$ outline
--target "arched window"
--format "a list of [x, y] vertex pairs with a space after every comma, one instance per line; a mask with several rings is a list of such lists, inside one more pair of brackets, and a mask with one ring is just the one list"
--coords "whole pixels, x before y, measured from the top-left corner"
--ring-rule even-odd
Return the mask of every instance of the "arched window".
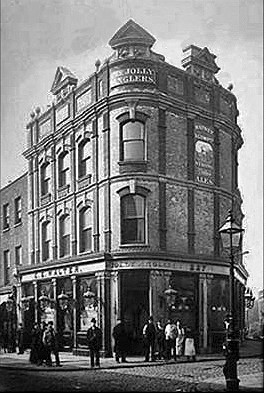
[[80, 178], [90, 174], [91, 173], [90, 162], [91, 157], [90, 152], [90, 144], [89, 140], [85, 139], [78, 146], [78, 177]]
[[145, 130], [144, 123], [137, 121], [129, 121], [126, 123], [122, 124], [121, 129], [121, 161], [145, 161]]
[[70, 254], [70, 217], [69, 215], [65, 215], [59, 218], [59, 241], [60, 257], [62, 257], [66, 256]]
[[49, 221], [45, 221], [47, 222], [42, 223], [42, 232], [41, 230], [42, 236], [42, 260], [44, 261], [48, 260], [52, 257], [51, 254], [51, 242], [52, 238], [51, 227], [51, 222]]
[[69, 163], [69, 153], [67, 152], [63, 152], [59, 155], [58, 162], [58, 183], [59, 187], [62, 187], [68, 184], [69, 182], [69, 170], [70, 172]]
[[51, 177], [51, 167], [49, 163], [47, 162], [46, 162], [42, 164], [41, 168], [41, 172], [40, 177], [41, 175], [41, 195], [45, 195], [49, 193], [50, 189]]
[[92, 250], [92, 224], [91, 211], [88, 207], [84, 209], [80, 210], [79, 217], [79, 235], [80, 233], [79, 242], [80, 240], [79, 251], [82, 252], [88, 251]]
[[146, 201], [145, 197], [141, 195], [137, 194], [128, 194], [121, 198], [121, 244], [134, 243], [145, 243], [145, 221]]

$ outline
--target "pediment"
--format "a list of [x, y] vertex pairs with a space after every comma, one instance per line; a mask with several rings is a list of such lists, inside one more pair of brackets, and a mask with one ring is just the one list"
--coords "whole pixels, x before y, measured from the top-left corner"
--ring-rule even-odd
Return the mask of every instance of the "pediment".
[[55, 94], [64, 86], [69, 85], [67, 84], [76, 86], [78, 81], [77, 77], [69, 70], [65, 67], [61, 66], [59, 66], [56, 71], [53, 83], [51, 89], [51, 93]]
[[127, 23], [120, 28], [109, 41], [109, 45], [113, 48], [116, 48], [122, 45], [135, 43], [145, 45], [151, 47], [156, 41], [154, 37], [138, 24], [134, 21], [131, 18]]
[[216, 56], [209, 51], [207, 47], [205, 47], [198, 53], [197, 58], [199, 60], [204, 63], [210, 67], [214, 70], [219, 70], [219, 68], [216, 63], [215, 60]]

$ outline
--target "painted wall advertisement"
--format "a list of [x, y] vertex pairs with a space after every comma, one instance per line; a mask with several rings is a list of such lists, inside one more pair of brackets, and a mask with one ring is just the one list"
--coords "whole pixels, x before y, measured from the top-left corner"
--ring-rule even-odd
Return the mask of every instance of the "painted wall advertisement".
[[156, 85], [156, 73], [154, 69], [150, 67], [146, 66], [136, 65], [131, 66], [123, 67], [112, 69], [110, 76], [111, 76], [110, 81], [111, 88], [120, 85], [124, 84], [139, 83], [151, 84]]
[[201, 124], [195, 124], [195, 180], [200, 183], [203, 183], [213, 185], [214, 183], [214, 154], [213, 150], [214, 136], [214, 131], [210, 128], [207, 127]]

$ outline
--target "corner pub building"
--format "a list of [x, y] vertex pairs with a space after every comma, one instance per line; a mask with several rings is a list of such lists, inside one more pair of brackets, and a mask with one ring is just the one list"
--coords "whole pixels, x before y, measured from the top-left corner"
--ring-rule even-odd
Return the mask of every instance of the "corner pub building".
[[[19, 270], [19, 281], [17, 288], [18, 317], [29, 331], [34, 321], [52, 320], [62, 339], [61, 347], [76, 354], [87, 353], [86, 332], [93, 316], [103, 331], [103, 354], [108, 357], [112, 351], [112, 330], [119, 317], [125, 320], [130, 337], [131, 354], [141, 352], [142, 328], [149, 314], [165, 323], [169, 317], [192, 329], [196, 335], [199, 351], [216, 351], [221, 348], [225, 330], [224, 322], [229, 306], [229, 259], [221, 248], [218, 230], [225, 220], [229, 209], [233, 208], [238, 224], [242, 223], [241, 199], [237, 178], [238, 167], [237, 154], [243, 142], [237, 120], [238, 113], [236, 99], [231, 91], [222, 87], [214, 75], [220, 70], [215, 61], [216, 56], [207, 49], [191, 45], [184, 49], [182, 64], [184, 71], [167, 63], [164, 57], [151, 49], [156, 40], [134, 21], [130, 20], [115, 33], [109, 42], [113, 53], [102, 65], [98, 59], [95, 64], [96, 71], [79, 85], [76, 76], [65, 67], [58, 67], [51, 90], [55, 98], [50, 108], [43, 113], [37, 108], [27, 126], [28, 146], [24, 154], [28, 162], [28, 260]], [[238, 329], [244, 331], [244, 291], [248, 275], [239, 250], [235, 271]], [[176, 291], [173, 297], [167, 297], [165, 291], [170, 288]]]

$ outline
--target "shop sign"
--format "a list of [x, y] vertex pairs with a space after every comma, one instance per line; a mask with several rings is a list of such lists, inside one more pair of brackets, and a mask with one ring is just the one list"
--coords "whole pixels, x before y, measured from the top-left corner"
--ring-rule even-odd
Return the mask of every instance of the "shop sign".
[[119, 85], [131, 83], [143, 83], [156, 84], [156, 73], [154, 69], [147, 67], [143, 67], [135, 66], [133, 67], [129, 67], [117, 70], [112, 70], [111, 73], [111, 87], [113, 87]]
[[214, 131], [204, 125], [200, 124], [196, 124], [195, 127], [195, 180], [200, 183], [203, 183], [213, 185], [214, 183], [214, 158], [213, 147], [212, 145], [214, 141]]
[[228, 269], [224, 267], [216, 267], [212, 265], [208, 265], [199, 263], [184, 263], [180, 262], [158, 261], [145, 261], [118, 261], [110, 262], [110, 268], [115, 269], [166, 269], [182, 271], [198, 273], [226, 274], [228, 274]]
[[79, 266], [69, 266], [71, 267], [67, 267], [52, 269], [47, 271], [35, 272], [34, 277], [36, 279], [40, 279], [53, 277], [57, 277], [69, 275], [79, 273]]

